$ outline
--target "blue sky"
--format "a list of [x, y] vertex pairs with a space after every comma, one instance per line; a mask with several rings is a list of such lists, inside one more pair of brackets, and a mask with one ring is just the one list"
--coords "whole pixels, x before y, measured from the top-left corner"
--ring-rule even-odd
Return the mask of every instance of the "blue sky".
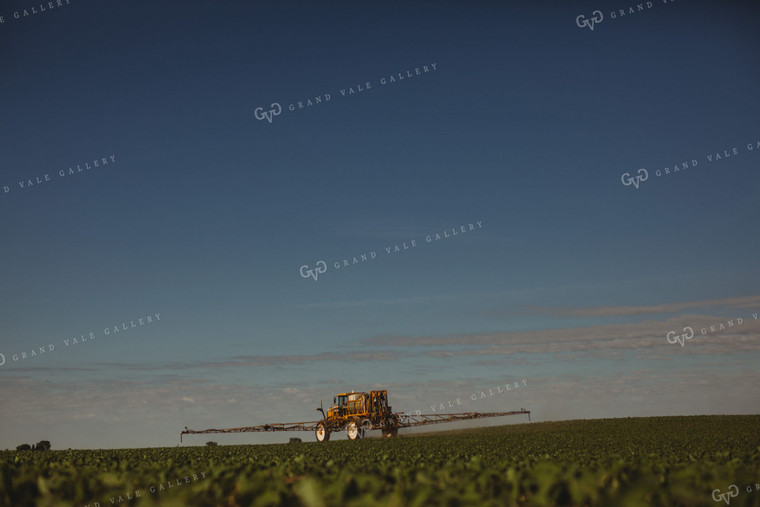
[[[524, 378], [526, 389], [463, 406], [464, 410], [532, 409], [533, 419], [756, 412], [759, 321], [751, 315], [760, 310], [757, 224], [760, 184], [757, 8], [736, 2], [652, 2], [652, 8], [612, 19], [609, 12], [637, 5], [609, 1], [594, 31], [576, 25], [576, 16], [601, 8], [596, 3], [432, 2], [177, 2], [116, 4], [71, 0], [69, 4], [15, 20], [13, 14], [34, 4], [6, 1], [0, 9], [0, 139], [0, 355], [2, 410], [0, 449], [48, 438], [55, 448], [174, 446], [179, 429], [314, 420], [318, 403], [341, 391], [387, 387], [393, 408], [410, 410]], [[740, 318], [744, 325], [672, 346], [665, 333]], [[290, 435], [219, 436], [220, 443], [281, 441]], [[158, 313], [161, 319], [108, 337], [103, 330]], [[643, 167], [651, 176], [637, 188], [621, 184], [621, 175]], [[301, 278], [298, 268], [324, 260], [329, 267], [317, 280]], [[479, 222], [473, 230], [428, 244], [425, 236]], [[283, 111], [270, 122], [255, 119], [254, 110], [277, 102]], [[111, 157], [108, 165], [61, 177], [60, 170]], [[336, 270], [334, 263], [374, 251], [377, 258]], [[654, 172], [694, 158], [698, 166], [659, 177]], [[331, 100], [292, 112], [287, 106], [328, 93]], [[56, 350], [15, 362], [11, 356], [52, 344]], [[371, 89], [343, 97], [339, 90], [370, 81]], [[62, 341], [91, 332], [96, 339], [69, 347]], [[414, 240], [418, 246], [388, 255], [385, 248]], [[739, 154], [709, 162], [709, 156], [735, 148]], [[390, 75], [414, 75], [390, 84]], [[22, 189], [18, 181], [44, 181]]]

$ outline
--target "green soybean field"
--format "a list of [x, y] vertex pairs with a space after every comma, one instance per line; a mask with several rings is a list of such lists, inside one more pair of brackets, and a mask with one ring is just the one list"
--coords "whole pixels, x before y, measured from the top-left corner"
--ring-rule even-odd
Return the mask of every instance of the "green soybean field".
[[760, 506], [760, 415], [744, 416], [698, 416], [634, 418], [531, 423], [412, 435], [401, 433], [400, 438], [237, 446], [199, 446], [131, 449], [23, 451], [0, 451], [0, 506], [272, 506], [276, 505], [333, 506], [424, 506], [431, 505], [464, 506], [547, 505], [568, 506], [697, 506], [701, 505]]

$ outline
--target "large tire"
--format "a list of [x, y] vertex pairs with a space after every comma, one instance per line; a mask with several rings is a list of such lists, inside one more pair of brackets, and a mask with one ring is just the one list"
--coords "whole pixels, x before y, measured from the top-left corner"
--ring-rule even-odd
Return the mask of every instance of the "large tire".
[[360, 429], [360, 438], [363, 438], [362, 439], [366, 437], [366, 432], [370, 430], [372, 427], [372, 422], [368, 419], [366, 419], [361, 422]]
[[355, 421], [351, 421], [347, 424], [346, 429], [346, 431], [347, 435], [350, 440], [355, 440], [358, 438], [359, 434], [359, 429]]
[[324, 424], [320, 422], [317, 426], [317, 428], [315, 432], [316, 438], [318, 442], [324, 442], [329, 441], [330, 437], [330, 431]]

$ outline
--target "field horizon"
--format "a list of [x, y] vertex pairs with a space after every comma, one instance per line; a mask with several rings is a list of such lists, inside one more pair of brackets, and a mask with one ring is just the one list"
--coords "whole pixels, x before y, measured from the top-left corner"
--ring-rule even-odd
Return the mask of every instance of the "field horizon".
[[321, 442], [88, 450], [0, 451], [0, 505], [74, 506], [135, 505], [263, 506], [272, 505], [551, 505], [715, 505], [716, 500], [736, 498], [736, 505], [760, 505], [760, 475], [760, 415], [693, 415], [534, 422], [409, 434], [390, 439], [374, 438]]

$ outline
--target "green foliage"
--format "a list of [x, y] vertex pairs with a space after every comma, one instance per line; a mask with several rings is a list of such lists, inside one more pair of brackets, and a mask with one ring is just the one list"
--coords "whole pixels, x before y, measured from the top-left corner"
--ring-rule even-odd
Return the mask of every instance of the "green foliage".
[[532, 423], [390, 439], [373, 439], [244, 446], [207, 446], [144, 449], [51, 451], [43, 453], [0, 451], [0, 505], [75, 506], [93, 505], [152, 506], [272, 506], [276, 505], [333, 506], [424, 506], [587, 505], [614, 506], [662, 505], [718, 505], [710, 495], [715, 488], [725, 492], [732, 483], [739, 487], [739, 496], [731, 500], [731, 507], [760, 505], [760, 491], [746, 492], [746, 486], [760, 483], [760, 416], [695, 416]]

